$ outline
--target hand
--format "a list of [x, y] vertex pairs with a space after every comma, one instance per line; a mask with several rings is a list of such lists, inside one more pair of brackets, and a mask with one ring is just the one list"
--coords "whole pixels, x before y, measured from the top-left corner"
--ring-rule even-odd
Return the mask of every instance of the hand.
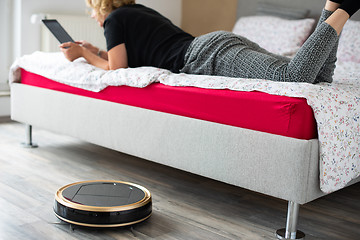
[[78, 58], [83, 56], [83, 47], [76, 43], [71, 42], [67, 42], [60, 45], [61, 50], [64, 54], [66, 58], [70, 61], [73, 61], [77, 59]]
[[100, 49], [94, 46], [90, 43], [86, 41], [82, 40], [83, 41], [78, 41], [74, 42], [76, 43], [87, 49], [94, 54], [96, 54], [97, 55], [99, 50]]

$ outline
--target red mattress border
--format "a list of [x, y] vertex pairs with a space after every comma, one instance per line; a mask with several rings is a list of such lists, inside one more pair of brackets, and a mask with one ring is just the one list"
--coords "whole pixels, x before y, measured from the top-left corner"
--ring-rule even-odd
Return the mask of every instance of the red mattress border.
[[114, 87], [109, 87], [97, 93], [77, 88], [62, 84], [22, 69], [21, 72], [21, 82], [24, 84], [93, 98], [168, 113], [244, 128], [293, 138], [310, 140], [317, 138], [317, 127], [313, 112], [311, 108], [304, 98], [294, 98], [283, 96], [278, 96], [260, 92], [243, 92], [228, 90], [222, 90], [204, 89], [192, 87], [176, 87], [168, 86], [158, 83], [153, 84], [145, 88], [135, 88], [126, 86]]

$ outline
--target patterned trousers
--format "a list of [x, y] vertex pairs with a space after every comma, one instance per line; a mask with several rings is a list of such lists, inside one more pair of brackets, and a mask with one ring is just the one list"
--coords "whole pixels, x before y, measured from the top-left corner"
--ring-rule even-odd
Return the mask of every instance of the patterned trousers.
[[230, 32], [218, 31], [197, 37], [190, 45], [185, 56], [185, 65], [179, 72], [192, 74], [211, 75], [244, 78], [266, 79], [268, 80], [286, 82], [306, 82], [310, 83], [327, 82], [331, 82], [335, 67], [337, 47], [339, 38], [336, 32], [331, 26], [324, 22], [333, 12], [323, 10], [320, 20], [315, 30], [292, 59], [271, 53], [261, 47], [257, 44], [243, 37]]

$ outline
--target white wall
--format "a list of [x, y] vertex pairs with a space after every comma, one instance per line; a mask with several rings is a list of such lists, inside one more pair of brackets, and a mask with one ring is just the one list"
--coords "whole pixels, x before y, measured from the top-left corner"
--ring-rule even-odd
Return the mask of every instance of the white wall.
[[8, 87], [7, 86], [6, 82], [8, 77], [8, 68], [10, 63], [11, 57], [11, 50], [8, 46], [10, 45], [11, 38], [10, 29], [10, 25], [9, 25], [11, 21], [9, 21], [10, 17], [10, 13], [11, 1], [9, 0], [0, 0], [0, 30], [1, 34], [0, 41], [1, 50], [0, 59], [0, 91], [4, 90]]
[[16, 4], [15, 9], [15, 43], [14, 54], [16, 58], [25, 54], [29, 54], [40, 49], [41, 37], [39, 24], [32, 24], [30, 21], [31, 15], [37, 13], [58, 13], [79, 14], [86, 15], [85, 11], [86, 7], [85, 1], [81, 0], [60, 0], [62, 1], [54, 0], [15, 0]]
[[182, 7], [182, 0], [137, 0], [136, 2], [152, 8], [155, 9], [168, 18], [176, 25], [179, 26], [181, 25]]
[[[40, 49], [40, 44], [41, 40], [40, 33], [40, 26], [38, 25], [31, 24], [30, 19], [32, 14], [41, 13], [50, 13], [73, 14], [81, 14], [86, 15], [86, 7], [85, 0], [14, 0], [16, 5], [15, 14], [15, 22], [16, 28], [15, 38], [18, 42], [15, 41], [14, 57], [18, 57], [25, 54], [29, 54]], [[138, 3], [154, 8], [172, 20], [176, 24], [180, 25], [181, 21], [181, 0], [137, 0]]]

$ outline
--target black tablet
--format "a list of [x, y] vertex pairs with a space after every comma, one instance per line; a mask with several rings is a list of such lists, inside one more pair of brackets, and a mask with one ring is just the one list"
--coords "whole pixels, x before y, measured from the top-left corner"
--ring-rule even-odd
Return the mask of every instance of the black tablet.
[[74, 41], [71, 37], [66, 31], [60, 24], [57, 20], [53, 19], [43, 19], [42, 21], [46, 26], [52, 33], [57, 39], [60, 43], [70, 42], [74, 42]]

